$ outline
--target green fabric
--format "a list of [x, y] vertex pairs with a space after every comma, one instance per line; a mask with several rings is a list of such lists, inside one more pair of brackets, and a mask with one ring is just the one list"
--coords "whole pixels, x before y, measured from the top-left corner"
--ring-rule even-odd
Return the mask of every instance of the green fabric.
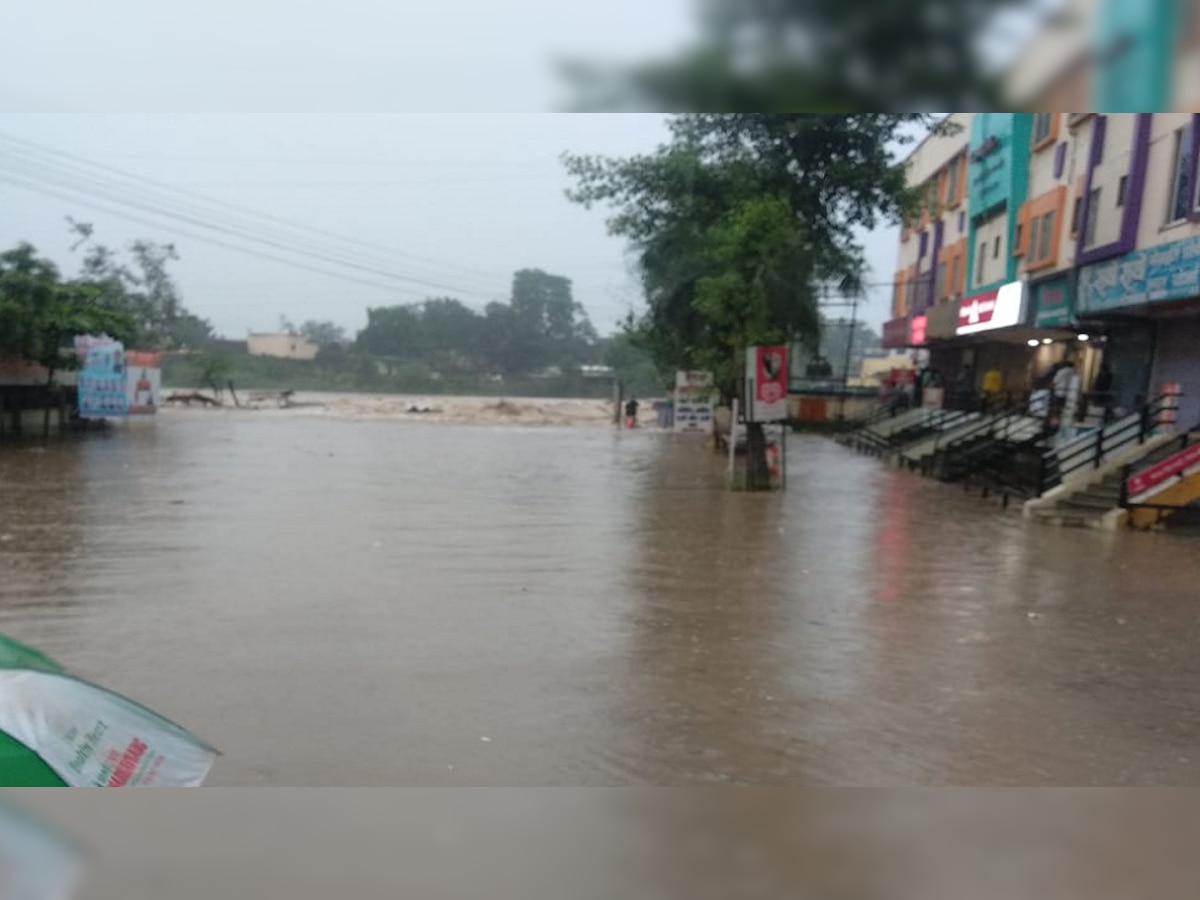
[[64, 787], [65, 783], [37, 754], [5, 733], [0, 731], [0, 787]]
[[[4, 732], [0, 731], [0, 787], [64, 787], [62, 779], [34, 752]], [[43, 654], [0, 633], [0, 669], [24, 669], [59, 674], [63, 673], [62, 667]]]
[[59, 674], [63, 674], [65, 670], [61, 666], [39, 651], [18, 642], [0, 633], [0, 669], [24, 669]]

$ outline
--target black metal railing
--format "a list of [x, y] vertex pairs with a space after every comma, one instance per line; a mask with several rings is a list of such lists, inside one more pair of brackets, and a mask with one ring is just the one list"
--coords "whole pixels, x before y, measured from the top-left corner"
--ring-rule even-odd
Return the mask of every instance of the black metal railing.
[[969, 474], [971, 469], [990, 454], [1018, 439], [1023, 441], [1035, 435], [1041, 437], [1043, 429], [1035, 428], [1032, 436], [1029, 432], [1030, 424], [1037, 421], [1029, 413], [1024, 403], [1015, 407], [1010, 407], [988, 416], [973, 428], [964, 432], [959, 432], [930, 458], [925, 469], [926, 475], [935, 470], [941, 480], [956, 480]]
[[1163, 413], [1174, 408], [1171, 404], [1177, 402], [1178, 396], [1163, 395], [1143, 406], [1137, 411], [1055, 448], [1047, 450], [1042, 456], [1038, 482], [1039, 496], [1060, 485], [1073, 475], [1100, 468], [1113, 453], [1145, 443], [1159, 426]]

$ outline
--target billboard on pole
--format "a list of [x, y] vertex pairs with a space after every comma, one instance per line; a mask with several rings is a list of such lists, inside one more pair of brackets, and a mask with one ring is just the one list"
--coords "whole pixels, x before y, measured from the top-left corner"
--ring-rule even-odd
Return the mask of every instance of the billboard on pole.
[[100, 419], [126, 416], [128, 407], [125, 354], [123, 344], [106, 336], [83, 335], [76, 338], [75, 345], [82, 364], [77, 377], [78, 412], [81, 419]]
[[674, 430], [678, 433], [711, 433], [713, 425], [714, 395], [714, 380], [711, 373], [699, 371], [678, 371], [676, 377], [674, 420]]
[[747, 400], [745, 416], [747, 422], [764, 423], [785, 422], [788, 418], [788, 352], [786, 346], [748, 347], [746, 361], [746, 392]]

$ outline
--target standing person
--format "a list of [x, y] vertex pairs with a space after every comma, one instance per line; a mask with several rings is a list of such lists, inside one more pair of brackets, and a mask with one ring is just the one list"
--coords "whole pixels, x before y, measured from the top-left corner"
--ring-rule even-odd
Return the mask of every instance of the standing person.
[[1004, 389], [1004, 375], [998, 367], [994, 366], [984, 374], [982, 385], [982, 391], [984, 395], [986, 403], [990, 406], [994, 405], [999, 399]]
[[1092, 404], [1103, 409], [1104, 422], [1108, 423], [1112, 418], [1113, 400], [1113, 387], [1114, 377], [1110, 366], [1106, 360], [1100, 366], [1092, 386]]
[[640, 403], [632, 395], [625, 405], [625, 417], [627, 429], [632, 429], [637, 427], [637, 416]]
[[1052, 384], [1053, 416], [1061, 425], [1065, 411], [1073, 393], [1077, 387], [1077, 377], [1074, 360], [1065, 360], [1054, 376]]

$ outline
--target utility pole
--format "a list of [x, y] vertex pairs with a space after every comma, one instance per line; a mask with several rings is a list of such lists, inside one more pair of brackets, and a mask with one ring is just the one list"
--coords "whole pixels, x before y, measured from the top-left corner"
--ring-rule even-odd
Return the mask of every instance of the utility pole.
[[857, 312], [858, 298], [856, 294], [852, 300], [851, 307], [852, 311], [848, 335], [847, 337], [842, 379], [843, 383], [839, 408], [839, 419], [844, 421], [845, 415], [846, 396], [848, 391], [848, 380], [853, 348], [854, 337], [857, 325]]

